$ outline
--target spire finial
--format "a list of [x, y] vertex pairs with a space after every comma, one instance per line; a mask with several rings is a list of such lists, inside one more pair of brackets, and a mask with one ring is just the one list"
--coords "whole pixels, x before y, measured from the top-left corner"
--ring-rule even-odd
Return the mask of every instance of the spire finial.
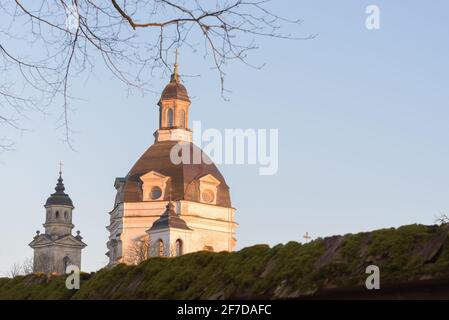
[[178, 62], [178, 52], [179, 54], [178, 49], [177, 47], [175, 50], [175, 66], [177, 66]]
[[169, 215], [174, 213], [174, 206], [172, 200], [172, 187], [170, 182], [169, 189], [169, 201], [167, 205], [166, 204], [166, 209], [168, 209], [164, 212]]
[[176, 48], [175, 51], [175, 60], [173, 73], [171, 77], [171, 81], [178, 82], [179, 82], [178, 65], [178, 48]]
[[58, 181], [56, 186], [55, 189], [56, 193], [64, 193], [65, 189], [63, 182], [62, 175], [62, 168], [63, 164], [61, 160], [59, 163], [59, 178], [56, 180]]

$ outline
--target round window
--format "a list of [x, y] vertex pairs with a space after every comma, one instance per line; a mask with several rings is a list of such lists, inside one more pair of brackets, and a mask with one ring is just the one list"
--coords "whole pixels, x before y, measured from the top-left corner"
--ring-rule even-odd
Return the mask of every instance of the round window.
[[212, 203], [214, 200], [214, 193], [210, 190], [204, 190], [202, 193], [202, 198], [204, 202], [208, 203]]
[[152, 200], [156, 200], [160, 198], [162, 194], [162, 191], [160, 187], [159, 187], [156, 186], [151, 189], [151, 192], [150, 196]]

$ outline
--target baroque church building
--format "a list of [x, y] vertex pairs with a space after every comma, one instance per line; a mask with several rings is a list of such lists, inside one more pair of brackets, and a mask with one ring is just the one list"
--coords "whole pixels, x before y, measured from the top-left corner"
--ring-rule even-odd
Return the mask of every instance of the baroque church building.
[[[190, 100], [186, 89], [179, 79], [177, 62], [175, 63], [173, 73], [158, 102], [159, 112], [159, 129], [154, 133], [155, 141], [137, 161], [125, 177], [116, 177], [114, 185], [117, 191], [113, 209], [109, 213], [111, 222], [107, 227], [109, 238], [107, 245], [110, 266], [120, 263], [132, 264], [137, 263], [151, 256], [175, 256], [202, 250], [213, 251], [232, 251], [236, 246], [235, 223], [235, 209], [231, 206], [230, 190], [224, 178], [213, 162], [204, 154], [202, 150], [192, 143], [192, 132], [188, 126], [188, 119]], [[188, 157], [192, 160], [193, 154], [200, 154], [202, 161], [186, 161], [175, 164], [170, 155], [173, 149], [183, 145], [182, 152], [190, 151]]]
[[33, 272], [53, 273], [62, 274], [66, 273], [67, 267], [74, 265], [81, 269], [81, 251], [86, 245], [83, 241], [78, 230], [76, 236], [71, 235], [74, 227], [72, 220], [72, 216], [74, 208], [72, 200], [65, 192], [62, 176], [62, 172], [60, 171], [55, 189], [55, 193], [51, 194], [44, 205], [46, 212], [46, 217], [44, 225], [45, 233], [38, 231], [29, 246], [34, 249], [33, 268]]

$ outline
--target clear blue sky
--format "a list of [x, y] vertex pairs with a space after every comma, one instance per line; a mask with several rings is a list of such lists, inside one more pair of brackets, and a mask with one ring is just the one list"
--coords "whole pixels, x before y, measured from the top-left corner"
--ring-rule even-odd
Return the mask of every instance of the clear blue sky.
[[[413, 223], [431, 224], [441, 211], [449, 212], [449, 89], [449, 26], [447, 1], [299, 1], [275, 0], [275, 8], [281, 15], [305, 19], [302, 27], [294, 31], [299, 34], [319, 33], [317, 39], [306, 41], [259, 40], [260, 49], [249, 57], [253, 63], [267, 63], [261, 71], [237, 64], [228, 69], [227, 86], [232, 91], [229, 102], [220, 98], [217, 76], [202, 59], [185, 50], [181, 53], [180, 66], [182, 73], [202, 75], [184, 81], [192, 98], [190, 120], [202, 120], [203, 127], [226, 128], [279, 128], [279, 174], [272, 176], [259, 176], [257, 166], [220, 166], [229, 185], [238, 223], [238, 248], [258, 243], [275, 244], [292, 240], [301, 241], [306, 230], [314, 237], [356, 232]], [[3, 133], [16, 141], [16, 151], [0, 154], [0, 242], [0, 274], [6, 272], [12, 264], [32, 255], [32, 251], [27, 245], [44, 221], [44, 203], [56, 184], [58, 161], [63, 160], [65, 187], [75, 203], [74, 222], [89, 246], [83, 251], [83, 270], [97, 270], [106, 263], [106, 229], [115, 194], [113, 183], [116, 176], [124, 176], [138, 158], [153, 141], [152, 134], [158, 125], [157, 94], [129, 95], [123, 86], [100, 68], [88, 81], [80, 79], [72, 86], [76, 95], [85, 99], [76, 103], [72, 121], [77, 132], [74, 136], [76, 152], [71, 151], [61, 140], [62, 132], [57, 127], [58, 106], [54, 106], [50, 115], [30, 114], [30, 120], [23, 123], [30, 131], [21, 133], [10, 131]], [[365, 28], [365, 9], [368, 4], [378, 4], [381, 11], [381, 30], [371, 32]], [[152, 84], [154, 90], [161, 90], [168, 79], [156, 76]]]

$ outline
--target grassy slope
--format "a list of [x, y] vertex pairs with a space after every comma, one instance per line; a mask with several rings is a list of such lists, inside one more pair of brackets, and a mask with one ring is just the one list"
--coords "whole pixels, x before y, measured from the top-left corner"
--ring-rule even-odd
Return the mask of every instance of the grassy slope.
[[104, 269], [92, 274], [83, 274], [80, 291], [68, 291], [64, 285], [64, 277], [40, 275], [23, 276], [12, 279], [0, 278], [0, 299], [201, 299], [234, 298], [278, 298], [295, 297], [312, 294], [317, 290], [322, 288], [362, 286], [366, 278], [365, 269], [367, 265], [374, 264], [380, 267], [382, 283], [398, 283], [431, 277], [445, 279], [449, 278], [449, 239], [447, 239], [448, 226], [439, 227], [433, 226], [411, 225], [398, 228], [383, 229], [371, 232], [316, 240], [304, 245], [294, 242], [270, 248], [266, 245], [256, 245], [231, 253], [219, 253], [199, 252], [175, 258], [153, 258], [136, 266], [119, 265], [111, 269]]

